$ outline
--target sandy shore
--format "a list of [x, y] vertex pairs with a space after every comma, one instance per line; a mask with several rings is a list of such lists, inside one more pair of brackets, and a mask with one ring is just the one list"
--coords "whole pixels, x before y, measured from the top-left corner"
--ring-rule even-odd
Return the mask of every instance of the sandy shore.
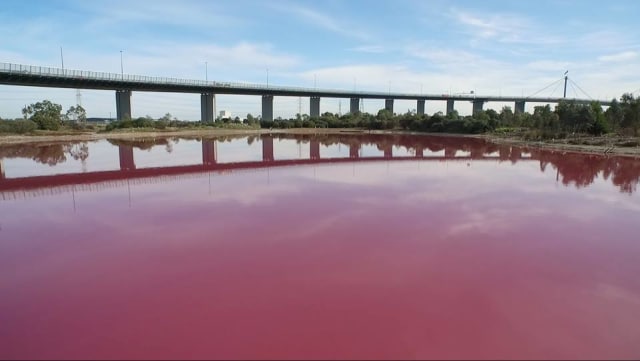
[[[43, 143], [58, 142], [91, 141], [105, 139], [130, 139], [176, 137], [180, 136], [191, 137], [209, 137], [225, 135], [292, 134], [403, 134], [441, 136], [455, 136], [481, 138], [500, 144], [506, 144], [519, 146], [561, 150], [586, 153], [612, 155], [622, 155], [640, 157], [640, 146], [614, 146], [620, 139], [611, 137], [605, 138], [590, 138], [600, 140], [601, 145], [579, 144], [569, 144], [566, 140], [552, 142], [530, 141], [512, 137], [482, 134], [483, 135], [437, 134], [399, 131], [374, 131], [355, 129], [299, 128], [295, 129], [227, 129], [213, 128], [211, 129], [197, 129], [162, 131], [139, 131], [99, 133], [91, 132], [71, 134], [23, 135], [0, 135], [0, 145], [13, 144]], [[639, 138], [634, 139], [640, 143]]]

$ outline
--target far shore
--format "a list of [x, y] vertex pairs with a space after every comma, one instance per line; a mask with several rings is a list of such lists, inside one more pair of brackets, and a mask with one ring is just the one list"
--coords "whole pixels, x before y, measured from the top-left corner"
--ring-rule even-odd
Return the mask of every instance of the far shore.
[[[575, 139], [567, 139], [548, 141], [531, 141], [516, 137], [491, 134], [480, 134], [476, 135], [468, 134], [424, 133], [398, 130], [371, 130], [347, 128], [305, 128], [283, 129], [234, 129], [214, 128], [212, 129], [196, 129], [153, 131], [119, 131], [99, 133], [95, 132], [85, 132], [58, 134], [19, 135], [0, 135], [0, 146], [22, 144], [91, 141], [106, 139], [131, 139], [181, 137], [206, 137], [243, 135], [280, 134], [404, 134], [432, 136], [449, 136], [482, 138], [500, 144], [507, 144], [516, 146], [541, 148], [604, 155], [620, 155], [636, 157], [640, 157], [640, 146], [614, 146], [622, 138], [607, 136], [600, 137], [576, 138], [585, 144], [570, 144], [571, 140], [575, 143]], [[640, 138], [623, 138], [639, 144]]]

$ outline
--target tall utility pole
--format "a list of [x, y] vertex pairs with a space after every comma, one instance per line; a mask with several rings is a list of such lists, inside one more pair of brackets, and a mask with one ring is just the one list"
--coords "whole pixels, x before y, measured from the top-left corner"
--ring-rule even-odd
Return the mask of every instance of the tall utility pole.
[[563, 98], [566, 98], [567, 87], [568, 75], [568, 69], [564, 74], [564, 93]]
[[64, 66], [63, 51], [62, 47], [61, 45], [60, 50], [61, 62], [63, 73], [64, 75]]
[[120, 50], [121, 60], [121, 75], [122, 79], [124, 79], [123, 72], [123, 52], [124, 51]]

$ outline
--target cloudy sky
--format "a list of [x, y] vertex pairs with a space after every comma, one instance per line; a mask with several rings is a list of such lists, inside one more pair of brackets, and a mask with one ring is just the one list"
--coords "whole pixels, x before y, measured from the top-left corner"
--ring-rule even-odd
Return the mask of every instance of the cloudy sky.
[[[65, 68], [119, 73], [121, 50], [124, 72], [130, 74], [239, 82], [264, 83], [269, 79], [269, 84], [327, 88], [443, 94], [474, 92], [481, 95], [532, 95], [563, 76], [565, 70], [578, 87], [569, 86], [568, 97], [610, 99], [623, 93], [640, 91], [640, 26], [637, 21], [640, 5], [638, 1], [541, 0], [535, 1], [446, 1], [442, 0], [346, 1], [263, 1], [223, 0], [217, 1], [75, 0], [63, 1], [3, 0], [0, 15], [0, 62], [61, 67], [61, 49]], [[168, 112], [182, 119], [200, 120], [199, 94], [136, 93], [132, 97], [132, 116], [161, 116]], [[76, 103], [76, 90], [0, 86], [0, 117], [18, 117], [23, 105], [50, 98], [67, 108]], [[81, 90], [81, 101], [90, 116], [105, 117], [115, 114], [115, 95], [110, 91]], [[260, 97], [218, 96], [217, 108], [231, 111], [235, 115], [260, 114]], [[309, 113], [309, 99], [276, 97], [274, 116], [290, 117], [300, 110]], [[322, 99], [321, 111], [348, 111], [348, 100]], [[379, 100], [366, 100], [364, 111], [375, 112], [385, 105]], [[416, 107], [414, 102], [396, 101], [395, 112], [405, 112]], [[562, 96], [562, 87], [553, 85], [538, 95], [544, 96]], [[445, 102], [427, 102], [427, 112], [444, 111]], [[471, 110], [470, 104], [455, 104], [463, 115]], [[490, 103], [486, 106], [498, 109], [507, 104]]]

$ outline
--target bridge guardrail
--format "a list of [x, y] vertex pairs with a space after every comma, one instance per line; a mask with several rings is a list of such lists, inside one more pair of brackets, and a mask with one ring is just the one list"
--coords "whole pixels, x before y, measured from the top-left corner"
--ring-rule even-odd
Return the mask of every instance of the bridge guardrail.
[[[393, 98], [398, 97], [424, 98], [453, 99], [474, 101], [475, 99], [497, 101], [512, 101], [514, 97], [493, 96], [449, 94], [431, 94], [397, 93], [370, 91], [351, 91], [343, 89], [324, 89], [288, 86], [284, 87], [259, 84], [195, 80], [165, 77], [158, 77], [79, 70], [8, 63], [0, 63], [0, 72], [7, 73], [15, 73], [71, 79], [84, 79], [128, 83], [140, 83], [149, 84], [221, 88], [231, 88], [253, 90], [262, 90], [288, 92], [300, 92], [324, 94], [330, 93], [337, 94], [346, 94], [365, 97], [372, 96]], [[518, 99], [526, 101], [545, 102], [556, 102], [561, 98], [527, 98], [523, 97]], [[581, 99], [572, 99], [581, 102], [588, 102], [593, 100]], [[610, 101], [596, 100], [604, 105]]]

